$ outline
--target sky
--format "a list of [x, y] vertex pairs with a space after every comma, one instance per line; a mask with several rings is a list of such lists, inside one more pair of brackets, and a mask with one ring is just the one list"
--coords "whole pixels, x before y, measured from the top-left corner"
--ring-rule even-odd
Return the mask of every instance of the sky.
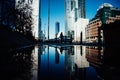
[[[55, 36], [55, 22], [58, 22], [56, 21], [60, 22], [60, 31], [64, 33], [65, 31], [65, 0], [50, 0], [50, 30], [49, 32], [50, 38], [54, 38]], [[118, 7], [120, 10], [120, 0], [86, 0], [86, 18], [88, 19], [92, 19], [95, 15], [97, 11], [97, 10], [101, 4], [105, 3], [109, 3], [113, 5], [114, 7]], [[48, 0], [41, 0], [41, 15], [42, 25], [42, 29], [45, 33], [45, 34], [47, 38], [48, 24]]]

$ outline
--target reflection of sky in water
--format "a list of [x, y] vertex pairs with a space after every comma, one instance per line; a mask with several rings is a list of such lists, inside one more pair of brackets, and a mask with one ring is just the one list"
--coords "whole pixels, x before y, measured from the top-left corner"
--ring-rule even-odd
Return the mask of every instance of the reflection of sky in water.
[[[45, 49], [45, 53], [39, 54], [39, 59], [40, 63], [39, 61], [40, 71], [40, 79], [47, 79], [44, 77], [51, 77], [49, 78], [54, 80], [56, 79], [61, 80], [59, 79], [66, 80], [66, 76], [67, 77], [75, 78], [77, 74], [77, 76], [79, 75], [79, 77], [76, 78], [80, 79], [80, 77], [82, 76], [78, 73], [81, 73], [83, 76], [88, 77], [92, 79], [96, 78], [98, 77], [90, 77], [89, 74], [96, 76], [98, 76], [93, 74], [96, 74], [94, 68], [90, 68], [89, 63], [86, 58], [86, 51], [85, 46], [81, 47], [83, 46], [69, 46], [65, 51], [64, 49], [66, 48], [62, 48], [63, 50], [62, 54], [60, 53], [59, 52], [58, 48], [50, 47], [48, 48], [47, 46]], [[85, 79], [83, 78], [81, 78], [81, 79]], [[67, 79], [69, 80], [68, 78]]]
[[31, 47], [24, 49], [7, 52], [7, 50], [0, 50], [1, 53], [5, 53], [0, 55], [3, 55], [1, 56], [0, 56], [0, 80], [4, 80], [2, 79], [3, 78], [6, 80], [14, 80], [18, 79], [22, 80], [26, 79], [27, 80], [69, 80], [104, 80], [112, 80], [110, 79], [116, 80], [120, 80], [120, 76], [119, 75], [120, 71], [119, 66], [119, 52], [120, 48], [118, 47], [108, 47], [108, 46], [104, 48], [91, 46], [67, 46], [68, 47], [63, 46], [59, 46], [59, 48], [49, 47], [43, 45], [41, 46]]
[[[45, 52], [47, 52], [42, 55], [41, 56], [41, 62], [40, 66], [41, 70], [40, 68], [41, 72], [41, 74], [45, 74], [41, 77], [43, 78], [43, 76], [48, 77], [46, 76], [51, 76], [52, 80], [54, 77], [52, 76], [55, 76], [59, 78], [60, 74], [61, 76], [65, 74], [63, 73], [64, 71], [64, 54], [59, 54], [55, 52], [55, 48], [51, 47], [49, 47], [49, 54], [48, 51], [48, 47], [47, 47]], [[57, 58], [59, 58], [59, 63], [56, 63], [55, 60], [55, 56], [56, 54], [61, 55]]]

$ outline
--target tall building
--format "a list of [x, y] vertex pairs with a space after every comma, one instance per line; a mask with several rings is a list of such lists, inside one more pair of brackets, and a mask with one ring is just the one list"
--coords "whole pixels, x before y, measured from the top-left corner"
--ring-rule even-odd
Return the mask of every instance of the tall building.
[[85, 0], [78, 0], [78, 9], [79, 17], [82, 18], [86, 18], [86, 14], [85, 7], [86, 9], [85, 4]]
[[104, 24], [108, 24], [117, 20], [120, 20], [120, 9], [114, 7], [110, 4], [109, 3], [105, 3], [101, 5], [97, 11], [97, 13], [93, 19], [92, 18], [86, 28], [86, 42], [90, 43], [95, 42], [95, 43], [98, 42], [99, 39], [98, 38], [100, 34], [100, 37], [103, 43], [104, 39], [103, 38], [103, 32], [102, 31], [100, 32], [99, 33], [98, 28], [102, 26]]
[[93, 19], [93, 20], [97, 18], [101, 18], [100, 19], [102, 22], [102, 24], [106, 24], [106, 20], [107, 21], [109, 17], [116, 17], [116, 15], [120, 15], [120, 10], [119, 9], [114, 7], [110, 4], [109, 3], [105, 3], [103, 4], [98, 8], [97, 13]]
[[61, 23], [57, 22], [55, 24], [55, 36], [57, 39], [57, 36], [60, 30], [60, 24]]
[[[75, 42], [79, 42], [81, 40], [85, 41], [85, 28], [89, 21], [88, 19], [84, 19], [86, 18], [85, 5], [85, 0], [65, 0], [65, 11], [66, 15], [64, 16], [66, 16], [65, 21], [66, 19], [65, 26], [65, 32], [66, 36], [70, 37], [71, 35], [72, 37], [72, 41]], [[82, 34], [82, 35], [79, 34], [83, 33]]]
[[[34, 34], [34, 36], [37, 39], [39, 38], [39, 31], [41, 31], [41, 27], [40, 27], [41, 25], [40, 24], [41, 22], [40, 22], [40, 12], [39, 11], [40, 10], [40, 0], [33, 0], [33, 2], [32, 2], [32, 9], [34, 10], [32, 11], [32, 18], [33, 18], [33, 29], [32, 32]], [[38, 30], [40, 30], [38, 31]]]

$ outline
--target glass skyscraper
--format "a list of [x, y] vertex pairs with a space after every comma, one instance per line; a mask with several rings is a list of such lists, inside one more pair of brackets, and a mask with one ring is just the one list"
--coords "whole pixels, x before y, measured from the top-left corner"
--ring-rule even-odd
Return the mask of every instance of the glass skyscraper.
[[82, 38], [80, 34], [80, 33], [84, 33], [81, 35], [83, 36], [83, 40], [85, 40], [85, 28], [89, 21], [90, 20], [86, 19], [86, 15], [85, 4], [85, 0], [65, 0], [65, 14], [66, 12], [65, 18], [65, 22], [66, 20], [65, 25], [65, 32], [66, 36], [70, 37], [71, 36], [72, 36], [72, 40], [73, 42], [77, 42], [81, 40], [79, 39]]
[[78, 0], [78, 9], [79, 17], [82, 18], [86, 18], [86, 14], [85, 7], [85, 0]]

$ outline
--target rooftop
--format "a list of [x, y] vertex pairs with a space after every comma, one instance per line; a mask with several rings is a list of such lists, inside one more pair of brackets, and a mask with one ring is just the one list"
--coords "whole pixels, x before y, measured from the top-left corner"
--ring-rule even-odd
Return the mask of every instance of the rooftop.
[[104, 3], [100, 6], [99, 7], [97, 10], [97, 11], [103, 8], [104, 7], [114, 7], [110, 4], [108, 3]]

